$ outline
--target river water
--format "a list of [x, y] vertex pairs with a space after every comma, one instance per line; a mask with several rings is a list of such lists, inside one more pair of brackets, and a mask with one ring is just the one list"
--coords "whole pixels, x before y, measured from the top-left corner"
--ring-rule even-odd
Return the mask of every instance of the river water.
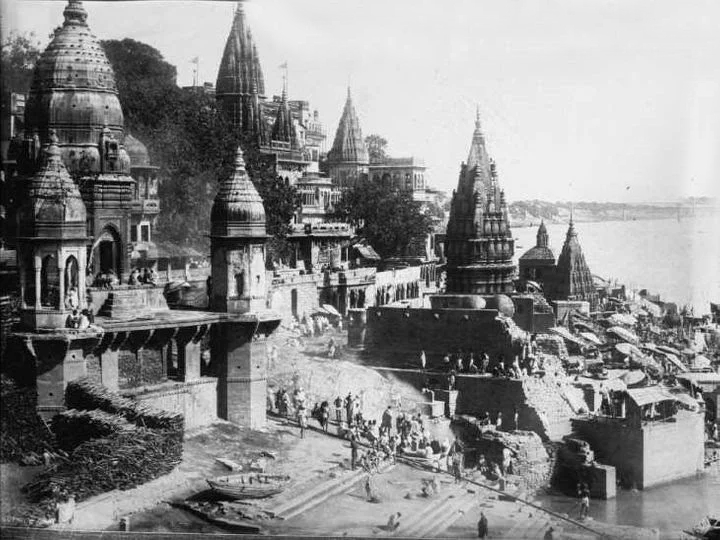
[[[608, 279], [615, 279], [631, 288], [645, 288], [667, 301], [692, 305], [696, 314], [709, 313], [709, 302], [720, 302], [720, 212], [713, 215], [677, 220], [661, 220], [576, 223], [576, 227], [586, 260], [593, 274]], [[594, 519], [616, 524], [658, 528], [663, 538], [679, 538], [682, 530], [687, 529], [709, 514], [720, 515], [720, 470], [714, 469], [707, 474], [642, 491], [619, 490], [617, 498], [607, 501], [592, 501], [590, 515]], [[545, 506], [573, 517], [577, 516], [576, 499], [562, 496], [542, 497]], [[514, 228], [517, 257], [536, 244], [537, 225], [529, 228]], [[567, 224], [548, 224], [550, 244], [557, 258], [562, 247], [567, 229]]]
[[[720, 302], [720, 211], [714, 214], [696, 218], [580, 223], [575, 225], [586, 260], [593, 274], [608, 279], [615, 279], [631, 288], [645, 288], [654, 294], [660, 294], [664, 301], [676, 302], [680, 306], [687, 304], [692, 305], [697, 315], [709, 313], [709, 302]], [[516, 238], [516, 253], [517, 257], [535, 245], [536, 227], [513, 228], [513, 234]], [[550, 243], [556, 257], [560, 254], [567, 230], [567, 224], [548, 224]]]

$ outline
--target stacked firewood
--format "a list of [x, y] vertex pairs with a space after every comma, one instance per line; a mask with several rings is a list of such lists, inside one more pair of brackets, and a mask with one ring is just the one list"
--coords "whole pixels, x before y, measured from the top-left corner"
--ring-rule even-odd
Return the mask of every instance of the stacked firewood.
[[72, 496], [78, 502], [95, 495], [116, 489], [123, 490], [130, 489], [170, 472], [181, 462], [184, 427], [184, 415], [158, 410], [127, 399], [88, 379], [84, 378], [67, 384], [66, 403], [71, 409], [57, 416], [52, 423], [59, 443], [71, 452], [67, 458], [59, 459], [38, 476], [37, 480], [24, 487], [31, 500], [64, 500]]
[[3, 375], [0, 384], [0, 462], [18, 462], [28, 465], [40, 465], [43, 460], [43, 453], [55, 451], [55, 443], [52, 432], [37, 414], [37, 393], [34, 387], [22, 387]]
[[128, 422], [124, 417], [99, 410], [83, 410], [71, 409], [53, 417], [52, 429], [55, 434], [58, 446], [65, 451], [71, 451], [84, 442], [118, 433], [122, 431], [135, 431], [135, 425]]

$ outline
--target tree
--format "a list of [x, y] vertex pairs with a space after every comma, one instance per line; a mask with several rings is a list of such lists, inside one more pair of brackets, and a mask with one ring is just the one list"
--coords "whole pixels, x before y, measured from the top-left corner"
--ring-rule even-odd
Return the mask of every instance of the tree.
[[375, 134], [371, 134], [365, 137], [365, 143], [368, 149], [370, 163], [379, 163], [383, 161], [387, 158], [387, 149], [388, 141], [379, 135]]
[[425, 237], [432, 225], [432, 217], [423, 211], [422, 204], [413, 200], [410, 193], [393, 189], [387, 182], [367, 179], [356, 186], [344, 192], [338, 205], [334, 217], [347, 222], [354, 226], [359, 227], [358, 234], [363, 235], [383, 258], [404, 255], [415, 238]]
[[12, 31], [2, 44], [1, 61], [0, 66], [2, 74], [0, 80], [3, 116], [12, 108], [12, 93], [27, 94], [30, 88], [34, 67], [41, 53], [40, 44], [34, 33], [20, 34]]

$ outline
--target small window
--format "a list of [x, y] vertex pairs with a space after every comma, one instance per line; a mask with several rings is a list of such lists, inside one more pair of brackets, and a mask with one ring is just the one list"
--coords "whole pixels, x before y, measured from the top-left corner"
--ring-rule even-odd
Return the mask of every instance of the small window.
[[150, 241], [150, 229], [149, 225], [145, 224], [141, 226], [141, 241], [146, 242]]
[[135, 226], [131, 226], [131, 242], [137, 242], [137, 227]]

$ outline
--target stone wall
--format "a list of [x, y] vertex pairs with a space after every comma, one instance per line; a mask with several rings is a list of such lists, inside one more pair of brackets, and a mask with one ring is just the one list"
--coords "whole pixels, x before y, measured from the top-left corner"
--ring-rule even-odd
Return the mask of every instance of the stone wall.
[[703, 469], [704, 443], [703, 418], [702, 414], [680, 411], [673, 422], [647, 422], [640, 428], [632, 428], [625, 422], [615, 419], [579, 420], [573, 423], [575, 428], [582, 438], [590, 443], [599, 462], [615, 466], [621, 483], [630, 487], [635, 486], [641, 489], [678, 479], [692, 476]]
[[439, 363], [447, 352], [461, 349], [475, 351], [476, 355], [484, 350], [492, 356], [502, 354], [511, 358], [514, 354], [509, 326], [513, 321], [498, 319], [498, 312], [494, 310], [453, 309], [437, 310], [418, 308], [386, 307], [374, 307], [367, 310], [367, 325], [364, 345], [366, 349], [396, 358], [398, 362], [405, 362], [408, 357], [416, 358], [421, 350], [425, 350], [428, 360], [428, 366]]
[[644, 488], [682, 478], [691, 477], [704, 469], [704, 431], [703, 414], [686, 411], [680, 411], [675, 418], [677, 422], [656, 422], [646, 423], [643, 427], [643, 450], [644, 470], [642, 486]]
[[156, 408], [167, 411], [182, 413], [185, 419], [185, 428], [189, 429], [200, 426], [210, 424], [217, 420], [217, 378], [203, 377], [202, 378], [186, 382], [170, 382], [150, 387], [142, 387], [122, 392], [124, 396]]
[[157, 349], [141, 349], [136, 352], [128, 350], [120, 350], [119, 355], [118, 368], [119, 388], [129, 388], [137, 386], [160, 383], [167, 378], [167, 369], [164, 363], [164, 355], [162, 351]]
[[[559, 385], [555, 378], [539, 378], [509, 379], [475, 375], [459, 375], [456, 379], [456, 387], [459, 391], [456, 407], [457, 414], [480, 416], [489, 411], [493, 422], [500, 411], [503, 418], [502, 429], [507, 430], [519, 429], [536, 432], [543, 440], [558, 440], [572, 431], [571, 419], [575, 416], [575, 412], [562, 393], [574, 391], [569, 385]], [[519, 415], [518, 426], [514, 426], [514, 414], [516, 407]]]
[[291, 275], [273, 278], [269, 287], [267, 295], [269, 309], [281, 315], [284, 322], [291, 320], [293, 316], [300, 320], [305, 316], [309, 316], [319, 306], [317, 284], [321, 276], [313, 274], [305, 275]]

